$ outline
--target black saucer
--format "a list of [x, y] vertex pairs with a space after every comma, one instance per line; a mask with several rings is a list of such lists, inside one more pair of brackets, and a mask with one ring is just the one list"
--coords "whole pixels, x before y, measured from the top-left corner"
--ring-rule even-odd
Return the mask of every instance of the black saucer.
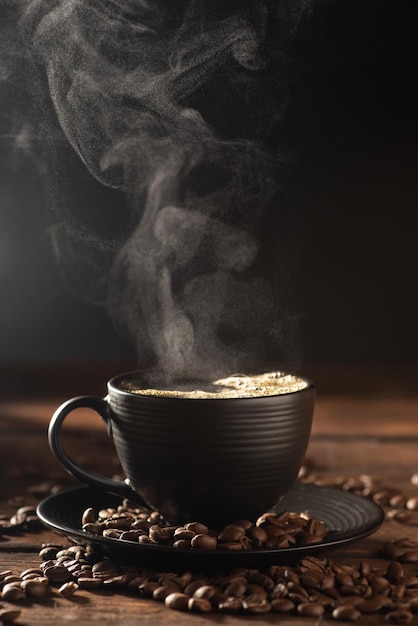
[[167, 546], [142, 544], [99, 536], [81, 531], [81, 517], [84, 510], [92, 506], [96, 511], [109, 507], [114, 507], [121, 503], [121, 499], [110, 494], [96, 490], [90, 487], [77, 487], [49, 496], [38, 505], [37, 513], [42, 522], [49, 528], [79, 544], [92, 544], [101, 548], [105, 554], [113, 558], [136, 564], [141, 567], [163, 570], [189, 570], [198, 571], [231, 569], [240, 566], [247, 567], [264, 568], [274, 564], [291, 564], [309, 554], [319, 556], [326, 552], [340, 548], [351, 542], [372, 534], [384, 521], [384, 512], [378, 505], [364, 497], [336, 489], [309, 484], [297, 483], [273, 510], [278, 511], [290, 510], [299, 513], [305, 512], [326, 523], [329, 531], [324, 541], [315, 545], [269, 550], [248, 550], [235, 552], [186, 550], [173, 549]]

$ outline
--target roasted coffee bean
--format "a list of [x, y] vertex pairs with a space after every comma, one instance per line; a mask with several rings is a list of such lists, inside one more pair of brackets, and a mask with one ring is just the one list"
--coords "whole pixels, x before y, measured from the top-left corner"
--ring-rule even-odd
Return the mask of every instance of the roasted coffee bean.
[[170, 608], [175, 610], [184, 611], [188, 609], [188, 605], [190, 598], [186, 594], [179, 592], [175, 592], [170, 594], [166, 597], [164, 601], [166, 606]]
[[409, 523], [412, 519], [413, 515], [410, 511], [395, 509], [386, 512], [386, 516], [388, 519], [392, 519], [401, 523]]
[[400, 562], [405, 563], [414, 563], [418, 562], [418, 550], [406, 550], [403, 554], [398, 557]]
[[387, 580], [391, 583], [395, 583], [401, 579], [404, 575], [404, 571], [402, 566], [398, 561], [393, 561], [388, 565], [385, 576]]
[[373, 593], [377, 594], [388, 593], [390, 589], [390, 584], [388, 580], [382, 576], [374, 576], [370, 581], [370, 586], [373, 592]]
[[418, 612], [418, 597], [412, 597], [414, 598], [409, 598], [409, 609], [413, 614], [417, 614]]
[[121, 589], [125, 588], [130, 578], [128, 574], [122, 574], [120, 575], [114, 576], [103, 580], [103, 587], [114, 589]]
[[164, 520], [162, 516], [156, 511], [152, 511], [154, 512], [151, 512], [147, 519], [152, 524], [159, 524], [164, 525]]
[[89, 523], [93, 523], [93, 525], [96, 521], [96, 516], [93, 508], [89, 507], [83, 512], [81, 522], [82, 520], [82, 525], [88, 524]]
[[133, 530], [142, 530], [147, 531], [149, 528], [151, 524], [145, 520], [138, 518], [133, 521], [131, 526]]
[[202, 598], [192, 597], [188, 600], [187, 607], [190, 611], [199, 612], [209, 612], [212, 610], [212, 606], [209, 600]]
[[407, 509], [413, 511], [417, 511], [418, 509], [418, 497], [411, 497], [406, 501], [406, 505], [405, 505]]
[[352, 605], [342, 605], [335, 608], [332, 612], [332, 617], [337, 620], [344, 621], [355, 621], [361, 617], [361, 613]]
[[65, 567], [66, 567], [68, 571], [72, 573], [79, 570], [81, 567], [83, 563], [81, 559], [79, 560], [71, 560], [65, 563]]
[[198, 550], [215, 550], [217, 547], [217, 538], [213, 536], [206, 534], [196, 534], [191, 540], [191, 547]]
[[122, 534], [124, 531], [119, 529], [113, 528], [105, 528], [102, 533], [103, 537], [116, 539], [120, 539]]
[[1, 597], [5, 600], [11, 602], [18, 602], [25, 599], [25, 593], [21, 587], [16, 585], [12, 583], [10, 583], [3, 586], [1, 593]]
[[235, 613], [239, 612], [243, 610], [243, 604], [241, 599], [237, 598], [230, 597], [225, 599], [217, 605], [218, 610], [222, 612], [231, 613]]
[[[175, 534], [176, 530], [176, 527], [162, 527], [156, 524], [149, 527], [149, 535], [150, 539], [151, 539], [157, 543], [167, 544], [174, 536], [178, 539], [185, 538], [184, 536], [180, 537], [181, 536]], [[185, 532], [191, 532], [190, 530]]]
[[274, 588], [275, 584], [272, 578], [266, 574], [259, 572], [259, 576], [256, 576], [254, 570], [250, 570], [248, 576], [249, 583], [253, 583], [261, 585], [266, 591], [270, 592]]
[[181, 539], [174, 542], [171, 547], [175, 549], [179, 549], [184, 550], [191, 549], [191, 542], [185, 539]]
[[245, 535], [239, 541], [239, 542], [244, 550], [249, 550], [253, 548], [253, 543], [250, 539], [250, 538]]
[[112, 508], [106, 508], [108, 509], [103, 509], [99, 511], [98, 516], [99, 519], [103, 521], [109, 518], [116, 513], [116, 509]]
[[13, 575], [13, 574], [12, 570], [3, 570], [1, 571], [0, 572], [0, 583], [4, 582], [5, 578], [8, 576]]
[[405, 585], [401, 584], [396, 584], [392, 590], [391, 596], [393, 600], [397, 602], [398, 601], [402, 600], [405, 594]]
[[114, 515], [110, 518], [108, 518], [104, 523], [105, 528], [115, 528], [121, 530], [125, 530], [130, 528], [132, 524], [133, 518], [131, 515], [123, 514], [118, 515]]
[[122, 532], [119, 538], [121, 540], [125, 541], [138, 542], [140, 536], [143, 536], [144, 532], [144, 531], [140, 530], [136, 530], [134, 529], [132, 530], [127, 530]]
[[33, 575], [35, 574], [31, 574], [22, 579], [22, 581], [32, 580], [36, 580], [43, 583], [43, 584], [47, 586], [49, 584], [49, 580], [44, 576], [41, 574], [38, 576]]
[[276, 598], [283, 598], [287, 596], [288, 594], [288, 590], [286, 585], [284, 582], [280, 582], [275, 585], [271, 593], [271, 597]]
[[21, 582], [21, 587], [25, 594], [29, 598], [37, 598], [37, 599], [46, 597], [48, 593], [48, 588], [42, 580], [30, 579], [32, 580], [25, 580]]
[[201, 587], [207, 584], [207, 580], [203, 578], [198, 578], [189, 583], [184, 589], [184, 593], [185, 593], [190, 596], [193, 596], [194, 592]]
[[360, 571], [361, 575], [366, 576], [371, 573], [371, 568], [369, 562], [365, 561], [361, 561], [359, 565], [359, 573]]
[[97, 522], [95, 523], [90, 522], [88, 523], [84, 523], [82, 526], [82, 531], [97, 535], [102, 535], [105, 530], [101, 524]]
[[253, 614], [258, 614], [270, 612], [271, 608], [271, 605], [268, 601], [263, 595], [257, 594], [252, 594], [242, 599], [242, 604], [244, 611]]
[[398, 496], [399, 494], [395, 491], [391, 489], [382, 489], [382, 490], [375, 492], [372, 496], [372, 500], [378, 504], [382, 505], [380, 506], [385, 506], [389, 505], [390, 501], [394, 496]]
[[323, 572], [325, 571], [327, 564], [325, 559], [321, 559], [311, 556], [307, 556], [299, 561], [299, 569], [302, 571], [306, 570], [310, 571], [313, 570]]
[[400, 493], [393, 495], [389, 502], [390, 506], [396, 508], [401, 508], [405, 507], [408, 500], [408, 499], [404, 494]]
[[234, 581], [236, 582], [232, 582], [225, 588], [224, 593], [228, 596], [239, 597], [243, 597], [245, 594], [247, 590], [247, 586], [246, 582]]
[[220, 604], [228, 599], [228, 596], [221, 591], [222, 590], [217, 589], [217, 590], [210, 600], [212, 606], [216, 607]]
[[114, 564], [109, 560], [100, 560], [94, 564], [92, 568], [92, 572], [94, 577], [98, 577], [102, 576], [104, 577], [108, 577], [112, 576], [116, 574], [116, 568]]
[[184, 527], [179, 527], [174, 531], [173, 538], [175, 541], [184, 540], [191, 542], [191, 541], [196, 535], [197, 534], [193, 531]]
[[171, 586], [175, 586], [177, 591], [182, 587], [186, 586], [182, 584], [181, 578], [174, 573], [170, 572], [168, 573], [162, 573], [152, 577], [151, 580], [156, 580], [160, 585]]
[[246, 589], [247, 595], [256, 595], [262, 597], [260, 596], [267, 598], [268, 594], [266, 590], [260, 585], [255, 583], [249, 583]]
[[232, 524], [225, 526], [225, 528], [218, 534], [218, 541], [221, 543], [233, 543], [238, 542], [241, 538], [245, 536], [245, 529], [239, 526]]
[[234, 524], [241, 527], [246, 531], [253, 527], [253, 523], [249, 520], [245, 519], [240, 519], [242, 520], [235, 521], [235, 523]]
[[64, 597], [70, 597], [79, 589], [79, 585], [72, 581], [63, 584], [58, 590], [59, 594], [63, 596]]
[[252, 571], [245, 567], [235, 567], [230, 573], [230, 580], [238, 578], [245, 578], [249, 576], [250, 576], [251, 572]]
[[296, 604], [298, 605], [303, 603], [307, 601], [308, 599], [306, 595], [298, 594], [300, 593], [291, 592], [288, 594], [288, 598]]
[[368, 614], [369, 613], [375, 613], [381, 610], [382, 607], [386, 605], [387, 597], [383, 596], [376, 595], [361, 602], [355, 605], [360, 612]]
[[289, 593], [297, 594], [303, 598], [307, 598], [309, 595], [308, 591], [301, 585], [292, 581], [290, 582], [289, 582], [287, 588], [288, 586]]
[[192, 581], [193, 577], [192, 573], [190, 571], [186, 571], [180, 576], [170, 577], [170, 581], [171, 580], [177, 584], [182, 588], [186, 586]]
[[174, 585], [161, 585], [156, 587], [152, 593], [152, 598], [155, 600], [160, 601], [164, 601], [167, 596], [171, 594], [179, 591], [178, 587]]
[[316, 590], [320, 590], [322, 587], [322, 582], [325, 576], [321, 575], [317, 572], [312, 571], [310, 572], [306, 572], [301, 574], [300, 581], [303, 587], [312, 589]]
[[278, 519], [278, 515], [273, 512], [269, 511], [264, 513], [257, 519], [256, 524], [258, 526], [262, 526], [266, 524], [266, 523], [277, 524], [281, 525], [281, 523]]
[[327, 532], [327, 528], [325, 523], [321, 521], [312, 518], [307, 521], [305, 526], [305, 530], [308, 534], [313, 535], [317, 535], [322, 538], [326, 536]]
[[299, 544], [299, 545], [306, 546], [313, 545], [319, 543], [323, 541], [323, 537], [324, 536], [310, 533], [301, 533], [298, 540]]
[[88, 577], [80, 577], [76, 580], [78, 585], [81, 589], [92, 590], [97, 589], [101, 587], [103, 583], [102, 579], [98, 578]]
[[252, 526], [246, 531], [247, 535], [252, 542], [254, 548], [261, 548], [265, 544], [268, 539], [268, 536], [266, 531], [263, 527]]
[[341, 596], [352, 596], [350, 595], [356, 596], [363, 597], [364, 589], [362, 586], [354, 585], [343, 585], [339, 587], [338, 591]]
[[364, 601], [364, 600], [365, 599], [360, 596], [339, 596], [337, 593], [336, 597], [332, 596], [332, 603], [334, 607], [344, 606], [351, 605], [355, 606], [360, 603]]
[[408, 624], [413, 620], [413, 615], [410, 611], [406, 610], [396, 610], [390, 612], [386, 614], [385, 619], [388, 622], [394, 624]]
[[52, 583], [62, 583], [66, 581], [71, 577], [71, 574], [64, 565], [53, 565], [48, 567], [44, 568], [44, 574], [48, 579]]
[[193, 597], [200, 598], [204, 598], [210, 601], [217, 591], [216, 587], [207, 584], [200, 587], [194, 591], [193, 596]]
[[139, 586], [139, 590], [144, 596], [148, 597], [152, 597], [155, 590], [159, 588], [162, 585], [156, 581], [150, 580], [146, 580]]
[[325, 610], [323, 605], [318, 603], [300, 603], [297, 608], [298, 613], [303, 616], [318, 617], [324, 614]]
[[5, 585], [13, 583], [18, 583], [19, 585], [21, 580], [20, 576], [19, 576], [15, 574], [9, 574], [11, 575], [6, 575], [3, 579], [2, 583]]
[[191, 531], [197, 535], [207, 535], [209, 531], [209, 528], [205, 525], [198, 522], [190, 522], [185, 525], [185, 529]]
[[285, 598], [276, 598], [271, 601], [271, 608], [273, 612], [282, 613], [290, 612], [291, 611], [295, 608], [295, 604], [290, 600]]

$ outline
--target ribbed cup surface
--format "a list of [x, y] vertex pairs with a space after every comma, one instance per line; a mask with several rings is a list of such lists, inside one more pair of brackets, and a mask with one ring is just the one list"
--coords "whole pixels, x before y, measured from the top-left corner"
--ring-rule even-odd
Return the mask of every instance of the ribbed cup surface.
[[297, 392], [274, 396], [251, 398], [209, 399], [171, 398], [136, 394], [117, 389], [117, 378], [109, 383], [109, 401], [114, 442], [123, 468], [132, 485], [152, 507], [160, 511], [171, 522], [198, 520], [214, 526], [224, 524], [241, 518], [254, 519], [275, 504], [280, 497], [289, 490], [296, 478], [305, 455], [310, 435], [315, 395], [313, 384]]

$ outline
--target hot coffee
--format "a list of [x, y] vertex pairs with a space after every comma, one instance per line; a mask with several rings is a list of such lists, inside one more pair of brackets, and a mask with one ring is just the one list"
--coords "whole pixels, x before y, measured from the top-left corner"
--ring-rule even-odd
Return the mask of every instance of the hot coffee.
[[216, 380], [212, 382], [196, 381], [179, 381], [161, 384], [154, 388], [146, 386], [156, 384], [155, 380], [146, 381], [138, 374], [120, 380], [119, 385], [120, 389], [132, 393], [149, 396], [195, 398], [215, 399], [232, 398], [251, 398], [278, 395], [297, 392], [309, 386], [306, 380], [293, 375], [280, 372], [269, 372], [250, 376], [239, 374]]

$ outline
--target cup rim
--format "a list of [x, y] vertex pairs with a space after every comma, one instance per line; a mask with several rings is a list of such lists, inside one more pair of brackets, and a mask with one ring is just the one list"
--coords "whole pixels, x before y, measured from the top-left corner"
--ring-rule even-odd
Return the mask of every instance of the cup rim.
[[316, 390], [316, 385], [310, 378], [290, 372], [283, 372], [287, 375], [292, 375], [306, 383], [306, 386], [297, 390], [280, 393], [256, 396], [241, 396], [227, 397], [209, 396], [193, 397], [169, 395], [164, 395], [142, 394], [139, 392], [134, 392], [118, 387], [117, 382], [124, 378], [140, 374], [142, 370], [132, 370], [114, 376], [107, 382], [108, 392], [113, 391], [122, 396], [141, 399], [151, 402], [187, 402], [188, 404], [193, 402], [197, 403], [208, 402], [230, 402], [257, 401], [258, 404], [261, 401], [268, 401], [272, 399], [283, 398], [294, 396]]

